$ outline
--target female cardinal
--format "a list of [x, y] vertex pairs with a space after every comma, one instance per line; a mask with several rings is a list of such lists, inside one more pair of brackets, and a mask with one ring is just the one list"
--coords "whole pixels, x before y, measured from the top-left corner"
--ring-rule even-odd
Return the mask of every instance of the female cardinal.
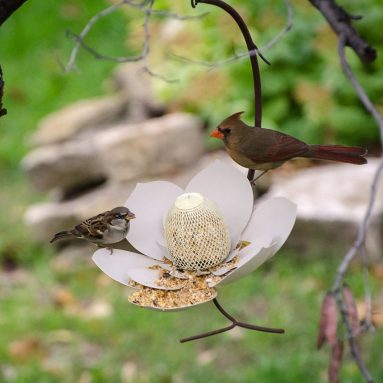
[[368, 153], [366, 149], [358, 147], [350, 147], [335, 145], [309, 145], [291, 136], [280, 132], [262, 128], [249, 126], [239, 119], [243, 112], [239, 112], [234, 114], [227, 118], [212, 132], [210, 136], [223, 140], [226, 149], [233, 160], [242, 166], [251, 169], [266, 171], [278, 167], [286, 161], [296, 157], [301, 157], [327, 160], [343, 162], [354, 164], [366, 164], [367, 160], [363, 157]]
[[74, 229], [66, 231], [62, 231], [55, 234], [49, 243], [52, 243], [58, 240], [69, 237], [73, 237], [87, 240], [100, 246], [107, 245], [119, 242], [125, 238], [130, 228], [130, 220], [135, 218], [135, 216], [128, 208], [121, 206], [99, 214], [84, 221], [76, 225]]

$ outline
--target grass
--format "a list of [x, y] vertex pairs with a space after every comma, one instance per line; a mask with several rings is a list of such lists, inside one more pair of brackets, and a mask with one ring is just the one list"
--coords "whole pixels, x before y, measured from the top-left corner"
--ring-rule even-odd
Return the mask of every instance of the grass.
[[[65, 29], [80, 30], [85, 20], [105, 6], [105, 1], [28, 1], [1, 29], [0, 56], [7, 86], [4, 102], [9, 114], [1, 119], [0, 158], [0, 257], [3, 268], [0, 273], [0, 381], [16, 383], [77, 382], [81, 383], [126, 382], [147, 383], [214, 382], [325, 382], [329, 350], [315, 351], [315, 345], [320, 303], [325, 290], [330, 286], [338, 259], [335, 254], [311, 254], [303, 259], [297, 254], [282, 252], [270, 263], [252, 275], [221, 291], [220, 300], [229, 311], [245, 321], [286, 328], [286, 335], [274, 335], [242, 331], [236, 331], [188, 344], [179, 344], [177, 339], [226, 325], [226, 321], [210, 304], [178, 313], [161, 313], [139, 309], [127, 303], [124, 287], [108, 279], [90, 262], [88, 253], [63, 268], [50, 247], [35, 242], [23, 228], [22, 217], [27, 205], [45, 197], [34, 195], [19, 169], [19, 162], [29, 147], [28, 139], [41, 117], [72, 101], [104, 93], [103, 82], [113, 68], [111, 63], [97, 61], [82, 53], [79, 59], [80, 72], [63, 75], [57, 64], [57, 57], [64, 61], [72, 44], [64, 36]], [[120, 15], [103, 20], [102, 30], [108, 32], [91, 35], [92, 42], [103, 51], [119, 53], [125, 50], [120, 38], [128, 28]], [[362, 348], [366, 351], [367, 363], [377, 380], [382, 377], [383, 366], [381, 356], [382, 332], [363, 337]], [[341, 381], [362, 382], [359, 373], [347, 354]], [[360, 299], [362, 285], [357, 272], [350, 281]], [[103, 309], [105, 315], [90, 315], [96, 306]], [[373, 280], [373, 292], [377, 292], [379, 281]], [[11, 272], [5, 269], [11, 265], [15, 270]]]
[[[333, 271], [337, 261], [335, 257], [324, 263], [320, 256], [303, 263], [297, 255], [282, 251], [274, 260], [252, 275], [220, 291], [220, 300], [231, 313], [248, 322], [286, 328], [286, 335], [265, 334], [242, 330], [187, 344], [179, 344], [177, 339], [228, 324], [210, 304], [179, 313], [161, 313], [137, 308], [127, 303], [124, 287], [102, 276], [85, 255], [80, 267], [73, 267], [63, 272], [54, 267], [52, 258], [44, 256], [26, 271], [27, 275], [11, 286], [3, 287], [1, 305], [0, 327], [7, 330], [0, 333], [0, 354], [2, 371], [14, 371], [15, 375], [12, 381], [3, 376], [3, 381], [22, 382], [74, 382], [87, 375], [91, 382], [124, 382], [122, 376], [131, 374], [133, 382], [246, 382], [253, 381], [276, 382], [326, 382], [326, 371], [328, 360], [328, 350], [317, 351], [315, 347], [320, 303], [325, 289], [331, 282]], [[379, 377], [383, 367], [380, 352], [383, 333], [378, 333], [363, 337], [363, 348], [368, 349], [367, 363], [375, 377]], [[31, 352], [11, 353], [9, 345], [16, 340], [22, 340], [32, 335], [38, 340], [38, 346]], [[112, 310], [104, 317], [88, 318], [79, 307], [91, 307], [92, 302], [107, 302]], [[361, 377], [347, 355], [341, 377], [348, 382], [361, 382]], [[58, 289], [65, 289], [68, 298], [59, 298]], [[361, 282], [355, 277], [349, 284], [361, 287]], [[378, 282], [373, 280], [373, 288], [378, 289]]]

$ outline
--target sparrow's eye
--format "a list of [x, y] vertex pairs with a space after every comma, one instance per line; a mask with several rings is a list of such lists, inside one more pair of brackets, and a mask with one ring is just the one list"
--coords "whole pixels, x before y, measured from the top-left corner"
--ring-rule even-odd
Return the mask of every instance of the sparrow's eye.
[[121, 214], [119, 213], [116, 213], [115, 216], [115, 218], [121, 219], [125, 217]]

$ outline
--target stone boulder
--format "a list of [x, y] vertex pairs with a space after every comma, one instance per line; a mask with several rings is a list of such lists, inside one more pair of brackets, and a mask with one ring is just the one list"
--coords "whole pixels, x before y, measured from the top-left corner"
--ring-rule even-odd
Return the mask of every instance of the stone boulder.
[[40, 241], [47, 242], [52, 238], [53, 234], [59, 231], [69, 229], [83, 220], [90, 217], [119, 205], [123, 205], [138, 182], [146, 182], [158, 179], [165, 180], [175, 183], [181, 187], [185, 187], [192, 177], [216, 159], [220, 159], [228, 162], [232, 162], [224, 152], [215, 152], [204, 156], [193, 164], [185, 169], [180, 170], [170, 175], [159, 176], [150, 178], [143, 178], [137, 181], [132, 181], [124, 183], [111, 181], [81, 196], [66, 201], [46, 202], [35, 204], [29, 207], [24, 217], [25, 223], [35, 239]]
[[42, 119], [38, 126], [37, 131], [32, 138], [32, 142], [36, 145], [46, 145], [66, 141], [71, 139], [76, 136], [85, 134], [95, 130], [103, 129], [108, 126], [125, 117], [127, 112], [127, 101], [118, 95], [106, 97], [84, 100], [79, 101], [55, 112]]
[[127, 125], [123, 124], [98, 135], [95, 141], [100, 160], [109, 179], [123, 182], [143, 177], [153, 177], [163, 174], [176, 172], [182, 168], [197, 162], [203, 152], [202, 124], [199, 119], [191, 115], [183, 113], [174, 113], [140, 123]]
[[54, 189], [61, 190], [64, 196], [66, 190], [76, 189], [77, 184], [81, 186], [93, 183], [98, 180], [115, 180], [123, 182], [140, 178], [160, 175], [169, 172], [174, 172], [181, 168], [194, 163], [201, 157], [203, 150], [202, 124], [199, 119], [189, 114], [181, 113], [175, 113], [144, 121], [140, 123], [122, 123], [106, 130], [93, 133], [91, 137], [85, 136], [61, 143], [43, 146], [32, 151], [23, 159], [22, 165], [32, 185], [41, 191], [48, 191]]
[[[276, 196], [284, 196], [297, 204], [298, 208], [297, 222], [289, 239], [287, 245], [303, 253], [308, 250], [320, 253], [332, 252], [336, 249], [345, 252], [355, 240], [358, 227], [362, 220], [367, 207], [370, 191], [371, 182], [378, 165], [379, 160], [370, 158], [367, 165], [358, 166], [346, 164], [334, 164], [301, 170], [287, 177], [273, 178], [273, 183], [271, 188], [264, 198]], [[383, 239], [383, 183], [379, 187], [366, 243], [369, 255], [373, 260], [382, 256]]]
[[103, 211], [109, 210], [114, 207], [123, 205], [134, 186], [132, 185], [121, 185], [109, 183], [81, 196], [67, 201], [57, 202], [47, 202], [34, 204], [29, 207], [24, 217], [24, 221], [35, 239], [45, 242], [49, 241], [55, 233], [59, 231], [73, 228], [78, 223]]
[[106, 177], [103, 167], [95, 151], [93, 140], [76, 140], [58, 144], [54, 144], [37, 148], [24, 157], [22, 162], [22, 166], [30, 182], [37, 190], [44, 191], [48, 191], [55, 188], [66, 190], [70, 188], [74, 185], [82, 184], [97, 179]]

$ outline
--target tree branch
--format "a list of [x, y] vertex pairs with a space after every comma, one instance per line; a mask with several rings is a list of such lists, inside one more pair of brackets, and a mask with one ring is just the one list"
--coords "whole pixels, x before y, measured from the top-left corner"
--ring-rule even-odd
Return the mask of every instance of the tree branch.
[[[27, 1], [28, 0], [0, 0], [0, 26], [18, 9], [21, 5]], [[0, 65], [0, 117], [6, 115], [7, 111], [3, 106], [2, 102], [4, 93], [4, 83], [2, 70]]]
[[27, 0], [0, 0], [0, 26], [17, 10], [20, 6], [24, 4]]
[[4, 92], [4, 86], [3, 75], [2, 70], [0, 65], [0, 117], [5, 115], [7, 112], [8, 111], [4, 108], [3, 107], [2, 101]]
[[[337, 270], [337, 275], [332, 287], [332, 291], [336, 298], [343, 322], [346, 328], [351, 353], [362, 375], [367, 383], [372, 383], [373, 380], [361, 356], [350, 321], [347, 308], [341, 291], [341, 287], [346, 273], [352, 261], [358, 253], [362, 252], [362, 255], [365, 256], [365, 243], [371, 217], [376, 199], [379, 183], [382, 177], [383, 171], [383, 153], [379, 165], [375, 172], [371, 185], [370, 194], [367, 208], [363, 219], [359, 227], [357, 237], [354, 243], [344, 257]], [[383, 119], [354, 75], [346, 59], [345, 52], [345, 47], [347, 43], [347, 37], [341, 34], [339, 38], [338, 52], [343, 71], [350, 81], [365, 108], [374, 118], [378, 125], [380, 133], [382, 147], [383, 149]], [[370, 298], [366, 292], [367, 305], [369, 305]], [[367, 266], [364, 262], [363, 267], [366, 268]]]
[[[120, 0], [120, 1], [94, 15], [87, 23], [78, 35], [70, 31], [66, 34], [75, 40], [75, 44], [72, 50], [68, 61], [64, 68], [65, 73], [74, 69], [80, 47], [87, 51], [97, 59], [111, 61], [119, 63], [144, 61], [144, 70], [153, 77], [159, 78], [167, 82], [174, 82], [178, 80], [170, 80], [160, 75], [153, 73], [150, 69], [147, 61], [150, 49], [150, 40], [149, 23], [151, 15], [156, 15], [162, 17], [167, 17], [185, 21], [193, 19], [198, 19], [203, 17], [207, 14], [202, 14], [194, 16], [182, 16], [175, 13], [169, 12], [162, 10], [152, 10], [154, 0], [142, 0], [137, 2], [130, 0]], [[144, 18], [143, 28], [144, 32], [144, 43], [141, 52], [137, 56], [114, 57], [102, 54], [87, 44], [86, 44], [84, 40], [93, 27], [100, 19], [105, 17], [125, 6], [128, 6], [139, 10], [145, 15]]]
[[348, 13], [333, 0], [309, 0], [311, 4], [319, 10], [326, 19], [331, 27], [338, 36], [342, 36], [345, 40], [345, 44], [353, 49], [363, 63], [369, 63], [375, 60], [377, 56], [376, 50], [367, 43], [352, 26], [350, 22], [362, 18], [357, 16], [353, 16]]
[[[172, 52], [169, 52], [168, 55], [180, 61], [196, 64], [207, 67], [210, 70], [212, 70], [227, 64], [255, 55], [262, 53], [270, 49], [282, 39], [291, 29], [293, 25], [293, 9], [289, 0], [284, 0], [287, 12], [287, 19], [286, 24], [282, 30], [267, 43], [262, 47], [258, 49], [239, 53], [235, 54], [229, 58], [218, 61], [211, 61], [211, 62], [199, 60], [195, 60], [178, 55]], [[264, 61], [268, 64], [270, 64], [268, 60]], [[263, 56], [260, 58], [264, 59]]]

